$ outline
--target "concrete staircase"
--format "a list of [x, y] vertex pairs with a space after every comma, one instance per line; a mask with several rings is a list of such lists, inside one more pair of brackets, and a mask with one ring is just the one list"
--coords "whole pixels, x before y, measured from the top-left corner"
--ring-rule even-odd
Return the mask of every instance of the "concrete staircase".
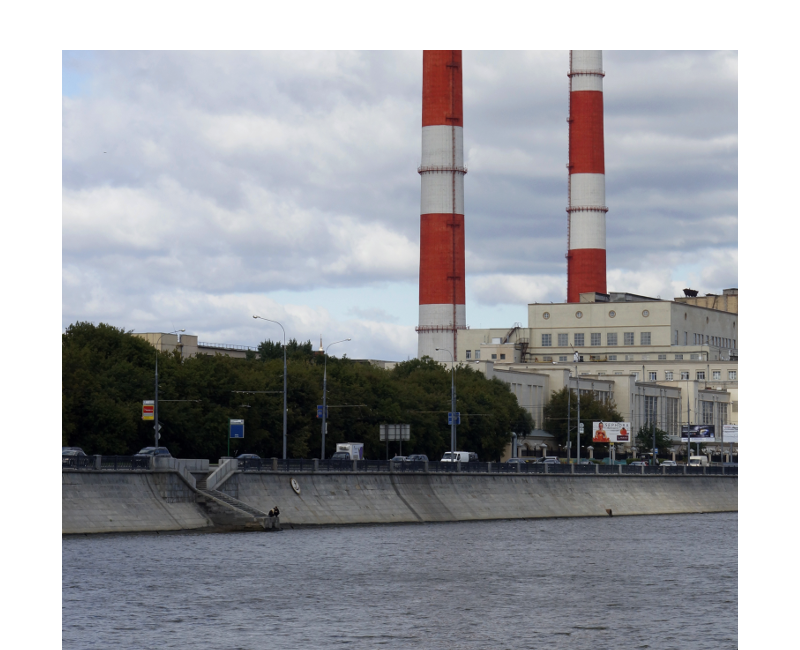
[[198, 502], [208, 513], [215, 525], [223, 527], [251, 529], [256, 528], [267, 530], [280, 530], [279, 517], [270, 517], [265, 513], [243, 502], [215, 489], [208, 489], [206, 478], [196, 481], [196, 488], [199, 495]]

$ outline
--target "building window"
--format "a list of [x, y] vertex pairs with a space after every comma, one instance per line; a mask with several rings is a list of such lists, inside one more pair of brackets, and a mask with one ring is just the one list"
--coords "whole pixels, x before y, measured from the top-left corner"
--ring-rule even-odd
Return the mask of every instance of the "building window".
[[[503, 353], [500, 354], [500, 359], [505, 359], [506, 357], [507, 356]], [[546, 358], [545, 360], [547, 360]], [[551, 358], [550, 360], [552, 360]]]
[[480, 350], [478, 349], [476, 349], [475, 352], [475, 359], [478, 360], [481, 358], [480, 354]]
[[497, 358], [497, 354], [491, 354], [491, 359], [496, 360]]
[[659, 359], [657, 360], [666, 360], [666, 354], [659, 354], [657, 358]]
[[685, 331], [684, 334], [684, 346], [687, 345], [688, 345], [688, 332]]
[[616, 361], [617, 359], [617, 355], [609, 355], [608, 358], [609, 361]]
[[689, 380], [689, 371], [681, 371], [681, 380]]
[[558, 346], [563, 347], [565, 347], [569, 345], [568, 340], [568, 334], [566, 333], [559, 333], [558, 336]]
[[574, 335], [574, 345], [577, 346], [584, 346], [584, 334], [582, 333], [577, 333], [575, 334]]
[[699, 360], [701, 359], [701, 355], [698, 353], [694, 353], [696, 354], [690, 354], [690, 360]]
[[701, 401], [701, 417], [702, 421], [701, 424], [714, 424], [713, 413], [713, 407], [714, 403], [710, 401]]
[[627, 355], [626, 353], [625, 357], [625, 361], [630, 361], [634, 360], [634, 356], [632, 355]]
[[713, 371], [712, 372], [712, 379], [715, 380], [721, 380], [721, 371], [717, 370]]
[[618, 342], [617, 333], [607, 333], [607, 345], [610, 346], [617, 346]]
[[728, 373], [728, 379], [731, 380], [736, 380], [737, 378], [737, 371], [733, 370], [729, 370]]
[[657, 372], [649, 372], [649, 381], [656, 381], [657, 379]]
[[637, 372], [632, 372], [634, 373], [630, 373], [634, 376], [634, 380], [637, 381], [639, 380], [639, 373]]
[[466, 359], [471, 359], [471, 350], [466, 350]]
[[550, 334], [542, 334], [541, 337], [541, 345], [544, 347], [548, 347], [552, 346], [552, 335]]
[[624, 335], [624, 345], [634, 345], [634, 333], [632, 332], [625, 332]]
[[696, 378], [698, 381], [701, 380], [705, 380], [705, 371], [697, 371], [696, 374]]
[[672, 381], [673, 379], [673, 371], [665, 371], [665, 380], [668, 381]]
[[[553, 357], [551, 356], [544, 356], [543, 359], [543, 361], [547, 362], [551, 362], [553, 361]], [[505, 356], [503, 355], [501, 355], [501, 358]]]
[[679, 331], [677, 330], [675, 330], [674, 335], [675, 333], [674, 340], [674, 345], [678, 345], [679, 341]]
[[606, 373], [601, 371], [602, 372], [598, 372], [598, 376], [602, 375], [606, 375]]
[[649, 355], [645, 354], [641, 356], [642, 360], [649, 360]]
[[614, 371], [614, 375], [621, 375], [624, 373], [621, 371]]
[[641, 332], [640, 335], [640, 344], [643, 345], [650, 345], [651, 343], [651, 333], [649, 332]]
[[543, 318], [546, 320], [550, 318], [550, 316], [549, 312], [544, 312], [543, 314]]
[[559, 362], [565, 362], [568, 360], [567, 356], [559, 356]]
[[654, 425], [657, 423], [658, 403], [658, 398], [654, 396], [649, 396], [645, 395], [645, 422], [649, 425]]
[[590, 341], [592, 346], [600, 346], [601, 344], [601, 333], [591, 333], [590, 336]]
[[675, 360], [683, 360], [683, 354], [675, 354]]

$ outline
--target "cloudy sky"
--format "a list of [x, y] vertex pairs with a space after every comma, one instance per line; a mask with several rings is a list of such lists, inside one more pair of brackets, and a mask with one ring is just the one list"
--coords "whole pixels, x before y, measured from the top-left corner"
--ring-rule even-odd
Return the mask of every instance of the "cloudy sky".
[[[329, 342], [352, 336], [338, 351], [352, 357], [403, 359], [415, 356], [418, 290], [421, 88], [421, 51], [404, 52], [233, 52], [64, 52], [62, 62], [62, 326], [78, 321], [106, 322], [137, 331], [167, 331], [183, 327], [202, 341], [251, 345], [280, 335], [279, 327], [251, 319], [254, 313], [283, 322], [289, 338]], [[671, 298], [688, 285], [705, 293], [738, 286], [738, 56], [736, 52], [604, 52], [608, 289]], [[566, 292], [566, 240], [568, 52], [463, 52], [466, 179], [467, 323], [472, 327], [504, 327], [527, 322], [527, 303], [564, 300]]]

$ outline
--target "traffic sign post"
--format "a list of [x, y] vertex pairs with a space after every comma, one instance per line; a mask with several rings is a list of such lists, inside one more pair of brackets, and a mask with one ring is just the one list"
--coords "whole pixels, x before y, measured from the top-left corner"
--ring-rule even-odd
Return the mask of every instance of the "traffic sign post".
[[[317, 419], [321, 419], [322, 418], [323, 410], [323, 406], [321, 405], [317, 405]], [[326, 404], [325, 409], [325, 414], [326, 420], [329, 416], [329, 406], [328, 408]]]
[[244, 437], [244, 419], [230, 419], [229, 427], [228, 448], [228, 456], [230, 456], [230, 438], [243, 439]]
[[461, 412], [448, 412], [448, 425], [452, 425], [453, 423], [454, 415], [455, 417], [455, 424], [459, 425], [461, 424], [460, 413]]

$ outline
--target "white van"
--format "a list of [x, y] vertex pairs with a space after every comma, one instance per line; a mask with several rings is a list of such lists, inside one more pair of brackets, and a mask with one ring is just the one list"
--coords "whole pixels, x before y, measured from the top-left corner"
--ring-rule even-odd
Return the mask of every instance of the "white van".
[[708, 460], [707, 456], [690, 456], [689, 461], [689, 466], [708, 466]]
[[453, 452], [445, 452], [440, 462], [459, 462], [466, 463], [470, 461], [470, 453], [463, 451], [457, 451]]

